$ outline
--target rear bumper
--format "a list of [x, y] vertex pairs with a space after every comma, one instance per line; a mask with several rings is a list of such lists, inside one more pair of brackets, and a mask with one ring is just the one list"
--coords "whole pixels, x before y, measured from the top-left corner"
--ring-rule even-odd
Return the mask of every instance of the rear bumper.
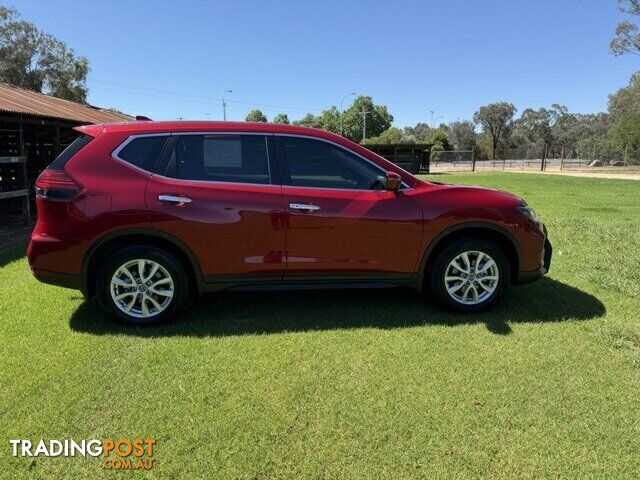
[[31, 240], [27, 252], [27, 256], [32, 273], [41, 282], [62, 287], [76, 289], [81, 289], [81, 275], [72, 270], [79, 270], [74, 260], [75, 256], [69, 253], [76, 242], [47, 235], [40, 234], [33, 232], [31, 236]]
[[32, 272], [36, 279], [44, 283], [71, 289], [80, 290], [81, 288], [81, 279], [80, 275], [32, 268]]
[[521, 271], [516, 282], [518, 285], [522, 285], [534, 282], [549, 272], [552, 256], [553, 248], [547, 236], [547, 230], [543, 225], [545, 236], [544, 248], [542, 253], [543, 265], [541, 268], [531, 271]]

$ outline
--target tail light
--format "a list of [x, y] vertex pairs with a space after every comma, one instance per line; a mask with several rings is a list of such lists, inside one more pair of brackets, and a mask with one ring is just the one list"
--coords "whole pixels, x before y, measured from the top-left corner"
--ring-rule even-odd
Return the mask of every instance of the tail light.
[[42, 198], [57, 200], [69, 200], [75, 197], [81, 190], [81, 186], [63, 170], [45, 169], [40, 175], [36, 181], [35, 185], [36, 189], [36, 195]]

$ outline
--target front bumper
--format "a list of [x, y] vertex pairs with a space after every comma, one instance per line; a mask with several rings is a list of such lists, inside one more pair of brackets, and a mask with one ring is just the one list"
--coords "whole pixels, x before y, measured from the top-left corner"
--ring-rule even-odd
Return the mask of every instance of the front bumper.
[[521, 285], [531, 283], [537, 280], [549, 272], [552, 256], [553, 248], [549, 240], [546, 227], [543, 224], [543, 231], [545, 235], [545, 240], [542, 255], [543, 264], [541, 268], [531, 271], [520, 271], [516, 284]]

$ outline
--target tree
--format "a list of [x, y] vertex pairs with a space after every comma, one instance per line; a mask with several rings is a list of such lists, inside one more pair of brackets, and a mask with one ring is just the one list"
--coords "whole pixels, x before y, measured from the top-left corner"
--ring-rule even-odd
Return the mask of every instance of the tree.
[[491, 156], [495, 158], [496, 149], [502, 137], [506, 135], [516, 111], [516, 107], [513, 104], [505, 102], [499, 102], [480, 107], [480, 108], [474, 115], [473, 119], [476, 124], [480, 124], [485, 132], [489, 134], [491, 138]]
[[274, 117], [273, 122], [273, 123], [278, 124], [290, 124], [290, 122], [287, 114], [283, 113], [279, 113]]
[[383, 132], [378, 136], [366, 138], [363, 142], [363, 144], [376, 145], [382, 145], [406, 143], [406, 138], [401, 130], [395, 127], [391, 127]]
[[250, 122], [267, 122], [267, 119], [265, 115], [258, 109], [254, 109], [246, 116], [245, 121]]
[[[638, 162], [638, 158], [637, 154], [640, 153], [640, 113], [636, 113], [625, 117], [615, 129], [611, 131], [610, 140], [610, 144], [619, 152], [626, 157], [627, 162], [633, 164]], [[625, 150], [629, 155], [624, 155]]]
[[513, 123], [513, 132], [511, 136], [511, 142], [521, 148], [535, 149], [540, 155], [544, 150], [552, 145], [554, 141], [552, 128], [555, 123], [557, 117], [566, 111], [566, 107], [555, 105], [551, 109], [541, 108], [537, 110], [530, 108], [525, 109], [519, 118]]
[[[610, 150], [604, 158], [613, 159], [622, 159], [624, 156], [629, 163], [637, 163], [640, 150], [640, 72], [636, 72], [631, 76], [629, 84], [608, 97], [608, 115], [600, 114], [606, 118], [605, 126], [598, 129], [598, 136], [593, 135], [597, 141], [596, 148], [600, 145], [606, 145]], [[606, 134], [601, 134], [604, 129], [608, 130]], [[639, 7], [635, 3], [634, 8]]]
[[476, 144], [476, 137], [475, 126], [473, 122], [468, 120], [456, 121], [450, 123], [448, 127], [448, 134], [449, 140], [457, 150], [471, 150], [475, 148]]
[[307, 113], [302, 119], [293, 121], [294, 126], [295, 125], [304, 126], [314, 128], [320, 128], [320, 126], [318, 118], [316, 117], [311, 113]]
[[450, 150], [450, 145], [449, 140], [445, 132], [439, 128], [437, 129], [433, 129], [431, 130], [427, 139], [427, 143], [431, 146], [431, 151], [437, 151]]
[[579, 144], [585, 145], [584, 140], [591, 138], [597, 139], [597, 143], [602, 143], [606, 137], [609, 127], [609, 116], [607, 113], [589, 114], [572, 114], [567, 111], [557, 117], [552, 127], [552, 134], [555, 144], [562, 149], [561, 151], [565, 158], [573, 152], [577, 152]]
[[406, 143], [428, 143], [429, 131], [430, 133], [431, 129], [428, 124], [424, 123], [417, 123], [415, 127], [405, 127], [403, 130], [403, 141]]
[[88, 60], [84, 57], [78, 56], [63, 42], [40, 30], [33, 24], [20, 19], [19, 13], [14, 9], [0, 7], [0, 81], [22, 88], [85, 104], [87, 93], [86, 81], [89, 68]]
[[390, 127], [393, 120], [393, 116], [388, 111], [386, 106], [374, 104], [371, 96], [358, 96], [347, 110], [343, 112], [344, 131], [344, 135], [354, 141], [359, 142], [363, 141], [363, 128], [365, 123], [364, 112], [366, 116], [366, 137], [374, 137], [379, 135]]
[[609, 95], [608, 108], [612, 123], [617, 124], [625, 117], [636, 112], [640, 112], [640, 72], [636, 72], [631, 77], [628, 85], [619, 89], [616, 93]]
[[[626, 20], [621, 22], [617, 25], [614, 38], [610, 43], [610, 50], [613, 55], [618, 56], [629, 53], [631, 54], [640, 55], [640, 33], [638, 25]], [[629, 15], [636, 16], [640, 16], [640, 0], [618, 0], [618, 10]]]
[[340, 133], [341, 125], [341, 118], [339, 110], [334, 105], [328, 109], [324, 110], [320, 115], [316, 117], [316, 121], [318, 124], [318, 128], [335, 133]]

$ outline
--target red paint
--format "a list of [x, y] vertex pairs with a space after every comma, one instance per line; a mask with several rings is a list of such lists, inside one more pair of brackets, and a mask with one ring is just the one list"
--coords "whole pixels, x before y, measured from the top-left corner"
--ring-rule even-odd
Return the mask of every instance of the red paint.
[[[438, 235], [454, 227], [470, 223], [488, 224], [508, 233], [515, 241], [520, 254], [520, 272], [538, 270], [542, 265], [542, 251], [545, 237], [538, 227], [515, 209], [524, 201], [507, 193], [481, 188], [434, 184], [420, 180], [361, 146], [328, 132], [296, 126], [255, 123], [214, 122], [135, 122], [80, 127], [76, 130], [96, 138], [66, 163], [63, 171], [44, 173], [39, 182], [59, 182], [77, 190], [71, 199], [37, 198], [38, 218], [28, 251], [29, 264], [40, 279], [47, 281], [46, 271], [81, 276], [92, 247], [108, 236], [133, 229], [137, 232], [160, 233], [178, 240], [197, 261], [201, 283], [204, 276], [259, 275], [285, 279], [307, 274], [358, 274], [412, 276], [419, 272], [423, 257]], [[363, 156], [380, 166], [392, 182], [397, 176], [408, 187], [397, 191], [349, 190], [177, 180], [147, 173], [113, 158], [110, 154], [131, 135], [172, 132], [257, 132], [302, 135], [329, 140]], [[185, 196], [193, 200], [188, 205], [165, 204], [157, 199], [162, 194]], [[317, 211], [305, 212], [290, 210], [289, 203], [313, 204], [321, 208]]]
[[[146, 199], [151, 222], [153, 228], [178, 238], [188, 245], [199, 260], [201, 272], [206, 275], [264, 274], [283, 275], [285, 268], [284, 258], [285, 236], [281, 187], [273, 185], [252, 185], [175, 180], [164, 177], [153, 177], [148, 184]], [[193, 203], [181, 207], [176, 205], [160, 202], [157, 197], [162, 194], [171, 194], [189, 197]]]
[[283, 190], [284, 204], [297, 203], [316, 205], [321, 208], [316, 212], [305, 213], [288, 210], [287, 247], [287, 274], [316, 273], [409, 273], [415, 270], [421, 247], [423, 225], [420, 198], [412, 188], [402, 192], [353, 190], [334, 190], [285, 186]]

